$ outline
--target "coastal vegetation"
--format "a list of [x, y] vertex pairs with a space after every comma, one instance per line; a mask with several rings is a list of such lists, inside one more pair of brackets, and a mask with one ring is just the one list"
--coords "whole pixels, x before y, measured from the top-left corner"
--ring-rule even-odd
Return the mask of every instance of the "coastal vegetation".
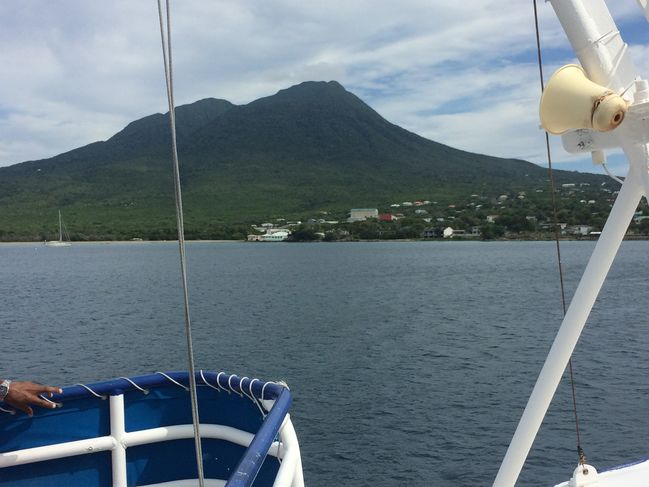
[[[444, 238], [444, 229], [449, 228], [461, 231], [451, 237], [463, 239], [528, 239], [541, 240], [554, 238], [557, 226], [560, 237], [569, 239], [595, 238], [599, 235], [616, 196], [618, 183], [612, 181], [603, 183], [598, 187], [569, 185], [559, 188], [556, 195], [558, 210], [555, 218], [553, 207], [547, 191], [538, 190], [530, 195], [524, 194], [503, 195], [493, 198], [477, 195], [458, 200], [456, 204], [440, 205], [436, 202], [406, 208], [398, 207], [397, 218], [386, 221], [379, 219], [369, 219], [365, 221], [331, 223], [331, 215], [327, 215], [328, 219], [311, 219], [295, 226], [293, 241], [315, 240], [314, 235], [323, 235], [322, 239], [328, 241], [345, 240], [386, 240], [397, 239]], [[644, 200], [640, 204], [629, 229], [628, 236], [649, 236], [649, 208]]]

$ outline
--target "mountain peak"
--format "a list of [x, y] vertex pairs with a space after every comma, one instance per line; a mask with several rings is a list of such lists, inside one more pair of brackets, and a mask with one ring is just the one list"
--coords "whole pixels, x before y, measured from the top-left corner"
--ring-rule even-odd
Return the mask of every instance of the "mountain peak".
[[353, 99], [364, 105], [357, 97], [345, 89], [341, 84], [336, 81], [305, 81], [287, 88], [279, 90], [276, 94], [258, 99], [250, 103], [249, 105], [283, 104], [287, 103], [291, 104], [298, 103], [317, 104], [330, 103], [334, 100]]
[[278, 93], [288, 92], [295, 93], [324, 92], [322, 91], [333, 93], [349, 93], [340, 83], [334, 80], [329, 81], [305, 81], [285, 89], [280, 90]]

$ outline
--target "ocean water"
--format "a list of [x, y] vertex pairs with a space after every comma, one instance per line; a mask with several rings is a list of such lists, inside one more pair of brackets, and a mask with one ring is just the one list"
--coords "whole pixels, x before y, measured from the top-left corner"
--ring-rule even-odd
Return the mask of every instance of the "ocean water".
[[[387, 242], [383, 243], [284, 244], [192, 243], [188, 245], [190, 296], [197, 367], [272, 380], [286, 379], [295, 396], [292, 416], [301, 444], [307, 486], [489, 486], [492, 482], [561, 319], [561, 302], [554, 242]], [[0, 342], [2, 346], [1, 376], [64, 385], [187, 367], [177, 249], [176, 243], [81, 244], [59, 249], [27, 244], [0, 245]], [[578, 346], [574, 360], [582, 443], [590, 462], [600, 469], [649, 456], [646, 440], [649, 435], [649, 339], [645, 298], [649, 287], [644, 275], [649, 263], [649, 242], [625, 242]], [[570, 387], [566, 381], [561, 385], [522, 474], [519, 485], [550, 486], [568, 479], [577, 461]], [[595, 243], [591, 242], [562, 242], [567, 295], [571, 296]]]

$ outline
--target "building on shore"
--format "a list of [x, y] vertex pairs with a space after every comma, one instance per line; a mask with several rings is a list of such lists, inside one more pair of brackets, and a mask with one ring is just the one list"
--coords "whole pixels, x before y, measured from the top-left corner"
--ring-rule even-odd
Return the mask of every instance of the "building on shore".
[[378, 218], [379, 214], [377, 208], [360, 208], [356, 209], [350, 209], [350, 216], [347, 222], [365, 221], [365, 220], [374, 218], [374, 219]]
[[250, 234], [246, 237], [248, 241], [265, 242], [277, 242], [287, 240], [291, 233], [289, 230], [282, 228], [268, 228], [265, 234]]

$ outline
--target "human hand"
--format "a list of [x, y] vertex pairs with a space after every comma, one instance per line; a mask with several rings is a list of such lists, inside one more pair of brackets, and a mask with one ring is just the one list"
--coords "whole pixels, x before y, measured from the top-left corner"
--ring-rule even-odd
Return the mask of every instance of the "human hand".
[[12, 381], [9, 388], [9, 391], [4, 399], [4, 402], [26, 413], [27, 415], [32, 416], [33, 412], [31, 405], [35, 405], [50, 409], [55, 408], [56, 404], [45, 400], [38, 395], [44, 394], [50, 397], [55, 393], [62, 393], [62, 389], [55, 387], [41, 385], [33, 382], [25, 381]]

